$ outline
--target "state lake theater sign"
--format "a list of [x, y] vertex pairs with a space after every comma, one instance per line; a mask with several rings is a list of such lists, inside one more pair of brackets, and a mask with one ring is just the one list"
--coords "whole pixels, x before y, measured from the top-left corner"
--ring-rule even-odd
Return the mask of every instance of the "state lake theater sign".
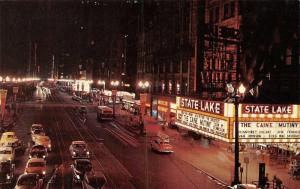
[[239, 138], [242, 139], [270, 139], [276, 141], [276, 139], [280, 140], [282, 139], [286, 139], [290, 140], [291, 139], [295, 140], [300, 139], [300, 122], [239, 122]]
[[184, 127], [188, 129], [193, 130], [196, 132], [211, 136], [215, 138], [218, 138], [222, 140], [227, 140], [228, 138], [228, 122], [224, 120], [196, 113], [186, 111], [182, 110], [177, 110], [176, 122], [179, 126]]

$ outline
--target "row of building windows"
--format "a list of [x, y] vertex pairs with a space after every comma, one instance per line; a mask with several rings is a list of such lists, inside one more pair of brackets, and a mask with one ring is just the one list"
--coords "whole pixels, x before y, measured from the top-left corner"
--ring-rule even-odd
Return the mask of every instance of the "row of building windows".
[[[234, 1], [230, 1], [232, 2], [225, 3], [223, 6], [223, 14], [222, 19], [225, 20], [231, 18], [235, 16], [235, 5], [236, 5]], [[220, 22], [220, 8], [218, 6], [209, 9], [209, 23], [216, 23]]]

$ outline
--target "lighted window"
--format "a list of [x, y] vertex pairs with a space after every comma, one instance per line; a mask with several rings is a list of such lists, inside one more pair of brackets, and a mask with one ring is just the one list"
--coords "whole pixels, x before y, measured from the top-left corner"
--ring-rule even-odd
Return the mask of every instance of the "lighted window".
[[289, 47], [286, 51], [286, 65], [291, 65], [292, 63], [292, 52], [290, 48]]

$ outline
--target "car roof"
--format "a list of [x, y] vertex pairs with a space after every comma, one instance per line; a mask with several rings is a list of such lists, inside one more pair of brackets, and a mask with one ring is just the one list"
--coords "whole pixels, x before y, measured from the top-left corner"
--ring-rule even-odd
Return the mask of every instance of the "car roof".
[[0, 146], [0, 150], [7, 150], [12, 151], [14, 149], [12, 147], [6, 146], [2, 146], [1, 148]]
[[72, 144], [86, 144], [86, 142], [84, 141], [72, 141]]
[[2, 135], [2, 136], [7, 135], [15, 135], [15, 132], [4, 132]]
[[88, 159], [75, 159], [74, 161], [75, 163], [82, 162], [87, 162], [91, 163], [92, 162]]
[[35, 162], [41, 162], [45, 163], [45, 160], [42, 158], [32, 158], [28, 160], [28, 163]]
[[18, 180], [23, 179], [37, 179], [38, 174], [34, 173], [29, 173], [25, 174], [26, 173], [22, 174], [21, 174], [18, 179]]
[[113, 109], [107, 106], [98, 106], [98, 109], [108, 110], [112, 110]]
[[42, 124], [39, 124], [35, 123], [31, 125], [33, 126], [31, 127], [37, 126], [42, 127]]

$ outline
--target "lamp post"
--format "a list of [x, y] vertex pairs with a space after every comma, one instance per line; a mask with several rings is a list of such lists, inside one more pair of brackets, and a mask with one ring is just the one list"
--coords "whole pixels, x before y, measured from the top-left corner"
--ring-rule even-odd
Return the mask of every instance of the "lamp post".
[[[113, 118], [115, 118], [115, 107], [116, 95], [117, 91], [115, 89], [115, 94], [112, 93], [113, 103]], [[112, 82], [110, 83], [112, 87], [116, 89], [119, 85], [121, 83], [117, 80], [112, 80], [114, 81], [110, 81]]]
[[103, 80], [98, 80], [97, 84], [98, 82], [98, 85], [103, 85], [103, 93], [101, 89], [100, 94], [99, 104], [102, 105], [103, 101], [103, 94], [105, 90], [105, 81]]
[[103, 90], [105, 90], [105, 81], [103, 80], [98, 80], [97, 84], [98, 82], [98, 85], [103, 85]]
[[239, 87], [233, 90], [233, 96], [235, 111], [235, 126], [234, 124], [235, 130], [235, 142], [234, 149], [235, 153], [234, 174], [234, 179], [232, 183], [232, 185], [235, 185], [240, 183], [239, 178], [239, 169], [240, 165], [239, 158], [239, 123], [238, 119], [239, 115], [239, 100], [241, 96], [243, 96], [246, 90], [242, 83]]
[[152, 94], [150, 94], [151, 86], [149, 81], [139, 81], [138, 85], [140, 89], [141, 88], [143, 92], [147, 89], [148, 89], [148, 94], [151, 95], [150, 98], [150, 116], [152, 116]]

